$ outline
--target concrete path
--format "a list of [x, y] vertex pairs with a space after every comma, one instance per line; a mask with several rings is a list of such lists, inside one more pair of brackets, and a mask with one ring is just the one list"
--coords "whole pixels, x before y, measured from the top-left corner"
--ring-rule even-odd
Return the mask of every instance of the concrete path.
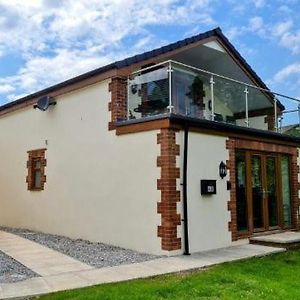
[[79, 288], [105, 283], [116, 282], [159, 275], [184, 271], [206, 267], [221, 263], [254, 257], [262, 256], [285, 251], [284, 249], [274, 248], [256, 245], [240, 245], [227, 248], [203, 252], [189, 256], [181, 256], [162, 258], [150, 261], [140, 263], [110, 267], [100, 269], [82, 270], [78, 271], [66, 272], [59, 274], [33, 278], [18, 283], [0, 284], [0, 299], [8, 299], [33, 296], [70, 289]]
[[55, 275], [63, 273], [73, 272], [93, 269], [93, 267], [78, 261], [68, 256], [44, 246], [21, 237], [13, 234], [2, 231], [0, 231], [0, 250], [9, 256], [20, 262], [22, 264], [36, 273], [42, 276], [46, 276]]

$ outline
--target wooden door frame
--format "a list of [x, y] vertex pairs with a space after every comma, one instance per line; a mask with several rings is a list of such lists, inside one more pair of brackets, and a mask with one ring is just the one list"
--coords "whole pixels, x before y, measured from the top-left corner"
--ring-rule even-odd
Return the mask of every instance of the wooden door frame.
[[[272, 154], [287, 154], [291, 156], [290, 161], [290, 183], [291, 199], [292, 221], [292, 226], [289, 228], [283, 228], [285, 229], [300, 230], [299, 210], [300, 202], [298, 193], [300, 185], [298, 182], [298, 177], [299, 167], [297, 163], [298, 153], [298, 148], [295, 146], [289, 146], [259, 141], [238, 139], [233, 137], [228, 139], [226, 142], [226, 148], [229, 152], [229, 158], [227, 161], [227, 167], [229, 170], [229, 179], [231, 187], [230, 192], [230, 199], [228, 202], [228, 208], [231, 218], [228, 224], [229, 231], [231, 232], [233, 242], [241, 238], [245, 238], [252, 235], [248, 233], [253, 230], [250, 225], [249, 232], [238, 232], [237, 227], [237, 212], [236, 189], [236, 175], [235, 156], [236, 150], [244, 151], [248, 150]], [[248, 204], [248, 219], [251, 218], [252, 211]], [[250, 159], [250, 155], [246, 155], [246, 161]], [[250, 193], [249, 188], [245, 193]]]
[[[253, 216], [250, 222], [252, 230], [249, 230], [249, 234], [264, 231], [270, 231], [283, 229], [282, 223], [280, 221], [283, 217], [283, 212], [280, 208], [282, 205], [282, 190], [281, 179], [280, 158], [282, 154], [278, 153], [275, 153], [251, 151], [249, 150], [250, 160], [252, 156], [256, 155], [261, 158], [261, 180], [263, 192], [262, 198], [262, 202], [263, 227], [256, 230], [254, 229], [253, 220]], [[277, 226], [270, 226], [269, 203], [268, 183], [267, 160], [273, 157], [275, 165], [275, 184], [276, 196]], [[251, 181], [252, 176], [251, 163], [246, 165], [248, 169], [248, 175]], [[247, 200], [250, 206], [253, 205], [252, 194]], [[252, 192], [251, 183], [247, 183], [250, 185], [247, 188]]]
[[[266, 232], [270, 232], [276, 230], [280, 230], [289, 229], [292, 227], [285, 227], [283, 223], [283, 207], [282, 192], [281, 169], [281, 156], [288, 154], [285, 154], [252, 150], [244, 150], [236, 149], [235, 153], [240, 151], [245, 153], [246, 175], [246, 192], [247, 210], [247, 214], [248, 232], [244, 231], [240, 232], [238, 230], [238, 235], [245, 236], [245, 234], [249, 236], [257, 233]], [[275, 166], [275, 177], [276, 195], [277, 219], [278, 225], [271, 227], [269, 223], [269, 210], [268, 205], [269, 199], [267, 193], [263, 192], [262, 199], [262, 219], [263, 226], [260, 228], [254, 228], [253, 200], [252, 187], [252, 163], [251, 159], [254, 155], [260, 158], [260, 178], [263, 191], [267, 190], [268, 179], [267, 168], [267, 158], [274, 158]], [[291, 173], [291, 159], [289, 155], [289, 173]], [[291, 200], [291, 207], [292, 205], [292, 198]], [[292, 218], [292, 211], [291, 216]]]

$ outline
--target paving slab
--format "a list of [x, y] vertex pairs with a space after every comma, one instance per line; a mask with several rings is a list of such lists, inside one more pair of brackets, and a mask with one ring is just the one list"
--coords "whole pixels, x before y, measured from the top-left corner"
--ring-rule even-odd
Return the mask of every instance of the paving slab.
[[285, 232], [267, 235], [253, 237], [249, 240], [254, 241], [268, 242], [270, 243], [283, 244], [296, 243], [300, 242], [300, 232], [294, 232], [290, 231], [292, 232]]
[[90, 281], [79, 275], [80, 273], [72, 272], [74, 273], [66, 273], [54, 276], [49, 276], [43, 277], [44, 281], [49, 289], [53, 292], [60, 291], [60, 290], [73, 289], [82, 287], [86, 287], [94, 284]]
[[2, 292], [2, 298], [0, 299], [11, 299], [20, 298], [45, 294], [52, 292], [52, 291], [45, 282], [43, 278], [39, 277], [40, 278], [32, 278], [28, 280], [22, 281], [23, 282], [1, 284]]
[[189, 256], [179, 256], [158, 258], [154, 260], [127, 265], [123, 265], [111, 267], [107, 267], [100, 269], [93, 269], [74, 271], [52, 275], [48, 275], [38, 278], [32, 278], [22, 282], [9, 284], [4, 284], [0, 285], [0, 299], [11, 299], [21, 297], [30, 297], [48, 293], [90, 286], [98, 284], [126, 281], [131, 279], [151, 277], [164, 274], [173, 273], [208, 267], [225, 262], [238, 260], [253, 257], [257, 257], [285, 251], [286, 249], [247, 244], [249, 245], [241, 245], [193, 254]]
[[78, 261], [68, 256], [56, 251], [29, 240], [13, 234], [4, 231], [0, 231], [0, 250], [36, 273], [42, 276], [56, 275], [62, 273], [66, 273], [84, 270], [89, 270], [93, 269], [93, 267]]

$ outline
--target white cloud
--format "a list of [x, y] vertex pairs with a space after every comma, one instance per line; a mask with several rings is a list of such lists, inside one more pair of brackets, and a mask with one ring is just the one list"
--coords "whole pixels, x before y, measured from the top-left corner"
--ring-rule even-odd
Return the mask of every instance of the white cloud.
[[[28, 60], [24, 66], [20, 69], [16, 75], [3, 78], [0, 82], [0, 94], [8, 93], [16, 90], [8, 87], [16, 87], [20, 90], [28, 92], [33, 92], [53, 84], [58, 83], [62, 80], [65, 80], [87, 71], [97, 66], [101, 66], [110, 62], [108, 57], [95, 57], [88, 52], [76, 51], [70, 52], [65, 49], [59, 49], [54, 57], [34, 57]], [[11, 99], [11, 95], [7, 96]]]
[[241, 28], [239, 28], [234, 26], [229, 28], [224, 32], [226, 36], [227, 36], [230, 41], [233, 41], [235, 39], [239, 36], [243, 34], [241, 31], [242, 31]]
[[234, 40], [243, 35], [247, 33], [253, 33], [257, 34], [263, 38], [266, 34], [266, 26], [262, 17], [257, 16], [253, 16], [255, 17], [251, 17], [248, 21], [248, 23], [246, 26], [242, 26], [238, 27], [237, 26], [233, 26], [227, 29], [225, 33], [227, 37], [231, 40]]
[[259, 8], [263, 8], [265, 6], [266, 2], [265, 0], [252, 0], [252, 1], [255, 6], [255, 7]]
[[247, 28], [249, 31], [256, 32], [258, 35], [263, 36], [266, 34], [266, 27], [264, 21], [262, 17], [254, 16], [256, 17], [252, 17], [249, 21], [249, 26]]
[[6, 94], [14, 91], [14, 87], [12, 85], [8, 84], [7, 83], [3, 84], [0, 83], [0, 94]]
[[278, 9], [279, 12], [285, 14], [291, 14], [293, 11], [291, 8], [286, 5], [281, 5]]
[[229, 37], [236, 38], [246, 33], [250, 33], [255, 34], [264, 39], [272, 40], [277, 43], [281, 46], [288, 49], [295, 54], [300, 54], [300, 30], [295, 29], [295, 24], [292, 19], [287, 20], [283, 20], [279, 22], [274, 23], [270, 23], [266, 22], [262, 17], [258, 16], [254, 16], [249, 19], [247, 26], [235, 27], [229, 28], [228, 33]]
[[0, 23], [0, 44], [19, 49], [23, 51], [43, 51], [48, 48], [51, 48], [51, 42], [62, 47], [81, 47], [85, 45], [87, 41], [93, 44], [100, 44], [109, 45], [118, 43], [128, 34], [137, 34], [144, 26], [160, 24], [183, 24], [200, 23], [211, 24], [213, 21], [209, 13], [211, 1], [207, 0], [185, 0], [180, 6], [178, 0], [150, 0], [146, 1], [132, 0], [89, 0], [73, 1], [69, 0], [61, 1], [18, 1], [16, 0], [8, 2], [5, 0], [0, 0], [0, 8], [1, 12]]
[[281, 36], [283, 35], [289, 30], [293, 27], [293, 22], [292, 20], [289, 20], [285, 21], [275, 24], [272, 29], [274, 35], [277, 36]]
[[299, 54], [300, 52], [300, 29], [299, 31], [293, 32], [285, 32], [280, 38], [280, 44], [284, 47], [289, 49], [295, 54]]
[[[125, 56], [134, 54], [138, 51], [144, 51], [155, 45], [159, 45], [163, 42], [154, 37], [146, 27], [156, 25], [197, 25], [202, 24], [206, 26], [214, 23], [211, 14], [213, 0], [150, 0], [146, 1], [134, 0], [83, 0], [79, 1], [63, 0], [33, 0], [29, 1], [17, 0], [0, 0], [0, 50], [5, 54], [13, 53], [21, 56], [25, 63], [16, 75], [2, 78], [0, 94], [9, 93], [8, 85], [12, 85], [19, 94], [32, 92], [79, 74]], [[124, 47], [124, 40], [131, 37], [139, 42], [131, 47]], [[6, 97], [11, 100], [12, 93]]]
[[[271, 86], [273, 90], [277, 91], [284, 95], [288, 95], [298, 99], [300, 99], [299, 95], [300, 85], [300, 61], [296, 61], [298, 62], [291, 63], [287, 65], [282, 68], [270, 79], [268, 81], [269, 86]], [[288, 101], [284, 98], [282, 98], [284, 104], [287, 108], [291, 109], [295, 109], [296, 103]]]
[[296, 63], [291, 64], [285, 67], [276, 73], [274, 77], [274, 81], [278, 83], [284, 82], [287, 78], [296, 75], [300, 75], [300, 62], [296, 62]]

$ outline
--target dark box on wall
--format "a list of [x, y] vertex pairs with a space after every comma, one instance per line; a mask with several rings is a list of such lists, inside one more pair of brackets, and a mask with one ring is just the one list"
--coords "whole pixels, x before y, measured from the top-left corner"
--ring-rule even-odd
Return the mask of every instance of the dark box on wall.
[[216, 194], [216, 180], [201, 180], [201, 195], [211, 195]]

